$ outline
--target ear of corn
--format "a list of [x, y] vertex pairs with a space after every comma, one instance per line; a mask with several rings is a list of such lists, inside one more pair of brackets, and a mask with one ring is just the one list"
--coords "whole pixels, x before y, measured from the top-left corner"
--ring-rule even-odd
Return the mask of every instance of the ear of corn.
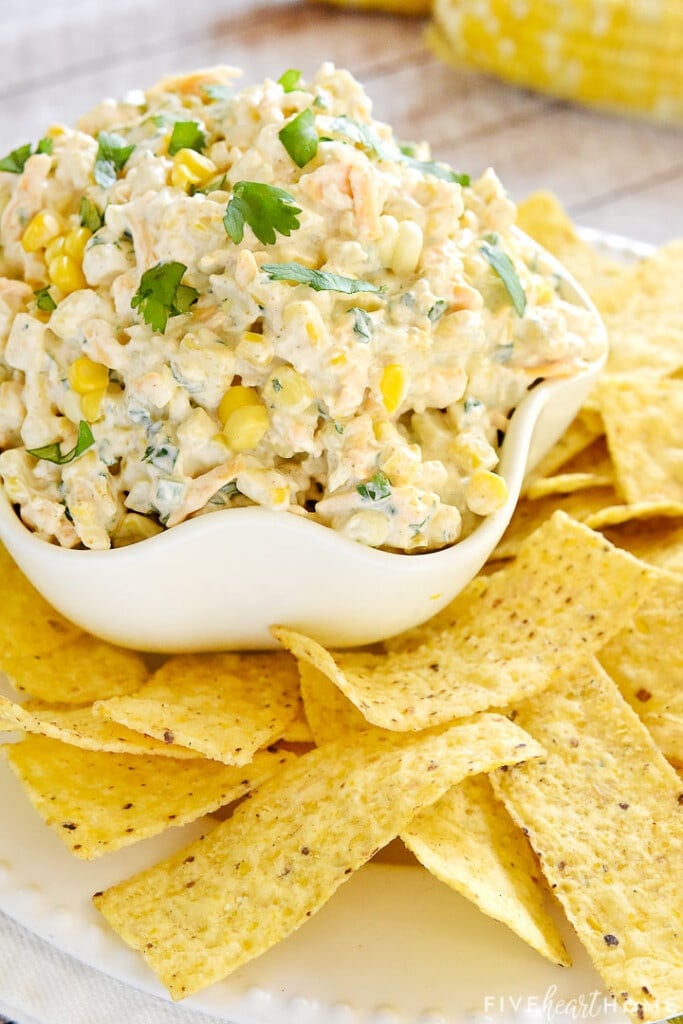
[[683, 5], [677, 0], [659, 0], [655, 3], [632, 0], [526, 0], [522, 3], [511, 0], [435, 0], [429, 39], [436, 53], [450, 63], [470, 66], [499, 76], [509, 82], [560, 97], [625, 112], [646, 114], [666, 120], [683, 120]]
[[327, 3], [331, 3], [336, 6], [364, 9], [376, 9], [404, 15], [422, 15], [428, 13], [430, 6], [430, 0], [326, 0]]

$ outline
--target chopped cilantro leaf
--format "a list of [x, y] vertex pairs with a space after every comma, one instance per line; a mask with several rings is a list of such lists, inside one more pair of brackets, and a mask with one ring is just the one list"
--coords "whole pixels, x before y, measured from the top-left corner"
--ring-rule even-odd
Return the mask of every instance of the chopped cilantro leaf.
[[444, 314], [448, 308], [448, 301], [441, 299], [437, 299], [428, 311], [427, 315], [430, 321], [433, 323], [439, 320]]
[[168, 147], [168, 152], [171, 157], [183, 149], [191, 149], [200, 152], [206, 147], [207, 140], [201, 125], [195, 121], [175, 121]]
[[356, 488], [361, 497], [373, 501], [380, 501], [390, 496], [391, 492], [391, 487], [389, 479], [381, 471], [377, 471], [370, 480], [363, 484], [359, 484]]
[[294, 91], [298, 88], [301, 78], [301, 71], [294, 69], [287, 69], [280, 77], [277, 81], [281, 86], [284, 92], [287, 93]]
[[139, 287], [131, 300], [131, 307], [139, 310], [145, 322], [156, 332], [164, 333], [169, 317], [187, 312], [199, 296], [196, 289], [180, 283], [187, 267], [180, 262], [170, 261], [157, 264], [142, 274]]
[[312, 110], [308, 108], [300, 113], [277, 134], [279, 138], [289, 155], [299, 168], [303, 167], [316, 156], [318, 148], [318, 137], [315, 125], [315, 118]]
[[94, 444], [94, 438], [88, 422], [81, 420], [78, 427], [77, 444], [68, 452], [62, 455], [60, 442], [31, 450], [27, 449], [27, 453], [38, 459], [48, 461], [58, 465], [66, 465], [79, 457]]
[[363, 342], [370, 342], [372, 334], [372, 324], [368, 313], [364, 310], [358, 307], [353, 307], [349, 310], [353, 314], [354, 320], [354, 325], [353, 329]]
[[335, 133], [346, 136], [350, 141], [370, 151], [380, 159], [393, 159], [393, 154], [389, 152], [386, 145], [383, 141], [371, 127], [346, 115], [342, 115], [333, 119], [329, 127]]
[[147, 448], [143, 456], [142, 461], [147, 461], [161, 472], [169, 474], [173, 472], [178, 457], [179, 451], [177, 447], [169, 443], [158, 446], [151, 445]]
[[233, 188], [232, 197], [228, 203], [223, 221], [227, 233], [235, 244], [239, 244], [243, 239], [245, 222], [249, 225], [258, 240], [264, 244], [273, 244], [276, 239], [276, 231], [283, 235], [289, 236], [291, 232], [299, 227], [298, 215], [302, 210], [295, 205], [294, 197], [281, 188], [261, 183], [240, 180]]
[[42, 137], [39, 141], [36, 147], [36, 153], [51, 155], [53, 151], [53, 139], [49, 137]]
[[19, 174], [23, 172], [26, 162], [32, 153], [32, 147], [30, 143], [17, 148], [12, 151], [6, 156], [0, 160], [0, 171], [4, 171]]
[[189, 192], [190, 195], [199, 194], [203, 194], [207, 195], [214, 191], [226, 190], [226, 184], [227, 176], [224, 174], [219, 178], [212, 181], [202, 187], [191, 186]]
[[282, 390], [282, 383], [276, 378], [272, 378], [272, 389], [276, 394]]
[[454, 172], [451, 168], [433, 161], [421, 161], [404, 154], [403, 161], [406, 165], [419, 171], [424, 174], [440, 178], [447, 181], [454, 182], [464, 187], [469, 186], [471, 182], [471, 177], [467, 174], [461, 174]]
[[107, 188], [114, 184], [120, 172], [135, 149], [135, 145], [126, 145], [124, 139], [115, 133], [100, 132], [97, 137], [98, 145], [94, 170], [95, 181], [103, 188]]
[[81, 225], [88, 228], [91, 232], [95, 233], [103, 224], [104, 220], [103, 216], [94, 203], [89, 200], [85, 195], [80, 200], [79, 213], [80, 221]]
[[514, 309], [520, 317], [524, 315], [526, 307], [526, 295], [517, 272], [511, 259], [506, 253], [488, 241], [483, 241], [480, 250], [502, 282], [512, 302]]
[[348, 294], [353, 294], [359, 292], [381, 292], [381, 288], [368, 282], [322, 271], [313, 270], [295, 262], [277, 264], [264, 264], [261, 269], [266, 273], [271, 280], [277, 280], [294, 282], [306, 284], [316, 291], [330, 290]]
[[48, 286], [34, 291], [34, 295], [38, 309], [49, 313], [58, 307], [56, 303], [50, 294]]

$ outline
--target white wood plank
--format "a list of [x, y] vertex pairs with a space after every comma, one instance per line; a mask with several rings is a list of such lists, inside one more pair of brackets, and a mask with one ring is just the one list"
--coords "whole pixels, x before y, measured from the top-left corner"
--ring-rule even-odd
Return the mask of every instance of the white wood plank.
[[658, 245], [675, 238], [683, 238], [683, 168], [678, 174], [666, 180], [652, 182], [641, 189], [624, 195], [604, 196], [596, 201], [576, 204], [570, 211], [578, 221], [609, 232], [613, 232]]

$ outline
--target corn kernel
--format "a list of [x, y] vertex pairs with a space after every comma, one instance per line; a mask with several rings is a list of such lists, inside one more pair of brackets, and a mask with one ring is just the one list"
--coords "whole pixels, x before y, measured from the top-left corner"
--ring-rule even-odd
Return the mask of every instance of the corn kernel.
[[414, 273], [420, 260], [423, 244], [423, 232], [419, 225], [410, 220], [400, 222], [398, 230], [398, 236], [395, 248], [388, 264], [389, 268], [397, 275], [408, 275]]
[[271, 504], [275, 507], [288, 505], [290, 496], [288, 487], [282, 486], [273, 488], [271, 492]]
[[454, 440], [449, 447], [449, 453], [457, 462], [460, 468], [466, 473], [471, 473], [478, 468], [489, 469], [497, 464], [498, 458], [495, 451], [485, 438], [476, 434], [464, 434]]
[[313, 399], [313, 392], [311, 387], [304, 377], [292, 367], [282, 366], [273, 371], [267, 385], [267, 391], [268, 401], [276, 407], [281, 407], [302, 409], [307, 407]]
[[389, 441], [394, 435], [394, 431], [391, 426], [387, 421], [373, 421], [373, 433], [377, 441]]
[[255, 448], [259, 443], [269, 427], [269, 417], [265, 407], [260, 403], [256, 405], [244, 405], [236, 409], [228, 418], [224, 428], [224, 432], [229, 444], [233, 451], [240, 452]]
[[79, 262], [82, 260], [87, 243], [92, 236], [92, 232], [83, 225], [70, 231], [64, 236], [64, 253]]
[[465, 498], [468, 508], [477, 515], [487, 515], [498, 510], [504, 505], [508, 495], [508, 490], [504, 479], [499, 475], [488, 470], [479, 469], [473, 473], [465, 488]]
[[242, 340], [249, 343], [259, 344], [263, 343], [264, 339], [263, 335], [259, 333], [250, 331], [244, 331], [242, 335]]
[[401, 364], [388, 364], [383, 370], [380, 384], [380, 388], [384, 405], [389, 413], [395, 412], [399, 407], [403, 399], [405, 390], [405, 375]]
[[381, 238], [378, 244], [378, 254], [381, 264], [385, 267], [389, 266], [392, 257], [398, 240], [399, 230], [399, 224], [395, 217], [388, 215], [382, 215], [380, 218]]
[[171, 183], [175, 186], [186, 190], [191, 186], [203, 185], [211, 179], [217, 172], [216, 165], [207, 157], [191, 149], [186, 148], [178, 151], [173, 158], [173, 166], [171, 172]]
[[82, 417], [88, 422], [94, 422], [100, 417], [101, 411], [101, 405], [107, 390], [106, 387], [96, 390], [90, 391], [82, 395], [80, 402]]
[[112, 536], [113, 547], [123, 547], [151, 537], [163, 531], [163, 527], [148, 516], [135, 513], [126, 514], [116, 528]]
[[345, 353], [339, 353], [330, 358], [330, 364], [334, 366], [343, 366], [347, 364], [348, 359]]
[[385, 543], [390, 531], [390, 524], [386, 516], [377, 511], [363, 510], [353, 514], [343, 527], [344, 534], [352, 539], [371, 547], [378, 547]]
[[70, 386], [73, 390], [82, 395], [105, 388], [108, 383], [108, 368], [102, 364], [96, 363], [85, 356], [78, 358], [70, 365], [68, 377]]
[[45, 248], [45, 259], [48, 264], [58, 256], [64, 253], [65, 239], [63, 235], [60, 235], [49, 242]]
[[50, 125], [45, 133], [46, 136], [53, 139], [58, 138], [66, 133], [65, 128], [61, 125], [56, 123], [51, 125]]
[[252, 388], [241, 385], [237, 385], [229, 387], [220, 402], [218, 408], [218, 417], [224, 427], [231, 415], [238, 409], [247, 406], [254, 406], [260, 404], [260, 400], [256, 391]]
[[22, 236], [22, 246], [25, 252], [32, 253], [44, 248], [63, 232], [63, 224], [60, 217], [50, 211], [44, 210], [35, 214], [29, 222]]
[[75, 291], [86, 287], [86, 281], [79, 263], [70, 256], [65, 254], [60, 254], [48, 262], [48, 273], [53, 283], [65, 294], [69, 294]]

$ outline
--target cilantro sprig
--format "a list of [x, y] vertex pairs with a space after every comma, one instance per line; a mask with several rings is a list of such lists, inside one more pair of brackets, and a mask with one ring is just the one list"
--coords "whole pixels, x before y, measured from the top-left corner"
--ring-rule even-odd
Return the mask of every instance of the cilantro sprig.
[[182, 278], [187, 269], [186, 265], [176, 261], [160, 262], [142, 274], [139, 287], [131, 299], [131, 307], [139, 310], [144, 320], [155, 332], [164, 333], [169, 318], [188, 312], [191, 306], [197, 301], [199, 294], [195, 288], [181, 283]]
[[118, 175], [135, 149], [134, 145], [126, 145], [125, 140], [115, 133], [109, 133], [102, 131], [97, 135], [98, 147], [94, 169], [94, 177], [97, 184], [104, 188], [108, 188], [116, 182]]
[[345, 277], [334, 273], [310, 269], [296, 262], [288, 262], [273, 264], [264, 264], [261, 269], [267, 274], [270, 280], [285, 281], [305, 284], [317, 291], [334, 291], [346, 294], [352, 294], [360, 292], [381, 292], [383, 289], [369, 282], [357, 279]]
[[168, 146], [168, 153], [172, 157], [182, 149], [190, 149], [200, 152], [206, 147], [207, 139], [200, 122], [189, 120], [191, 121], [175, 121]]
[[77, 442], [73, 449], [63, 454], [61, 450], [61, 444], [58, 442], [35, 449], [27, 449], [27, 453], [33, 457], [59, 465], [65, 465], [80, 457], [94, 444], [94, 437], [87, 421], [80, 420], [78, 428]]
[[391, 492], [391, 485], [389, 480], [383, 472], [378, 470], [368, 482], [357, 485], [356, 489], [359, 495], [363, 498], [372, 501], [381, 501], [390, 496]]
[[279, 132], [278, 136], [289, 155], [298, 167], [302, 168], [316, 156], [319, 142], [315, 124], [315, 117], [311, 109], [307, 108], [300, 113]]
[[26, 163], [30, 156], [35, 153], [52, 154], [53, 140], [47, 137], [43, 137], [38, 143], [34, 151], [31, 143], [20, 146], [13, 150], [4, 157], [0, 159], [0, 171], [18, 174], [23, 173]]
[[231, 198], [227, 205], [223, 220], [226, 232], [235, 244], [239, 244], [244, 236], [244, 224], [248, 224], [259, 241], [264, 244], [273, 244], [276, 239], [276, 232], [288, 236], [300, 226], [298, 215], [302, 211], [295, 203], [294, 197], [283, 189], [258, 182], [240, 181], [235, 184]]
[[99, 210], [96, 205], [85, 196], [82, 196], [79, 207], [79, 216], [81, 225], [87, 228], [94, 233], [103, 225], [104, 221], [103, 215]]
[[511, 258], [497, 245], [497, 236], [490, 236], [480, 245], [480, 250], [502, 282], [509, 296], [516, 313], [521, 317], [524, 315], [527, 301], [525, 292], [520, 279]]

